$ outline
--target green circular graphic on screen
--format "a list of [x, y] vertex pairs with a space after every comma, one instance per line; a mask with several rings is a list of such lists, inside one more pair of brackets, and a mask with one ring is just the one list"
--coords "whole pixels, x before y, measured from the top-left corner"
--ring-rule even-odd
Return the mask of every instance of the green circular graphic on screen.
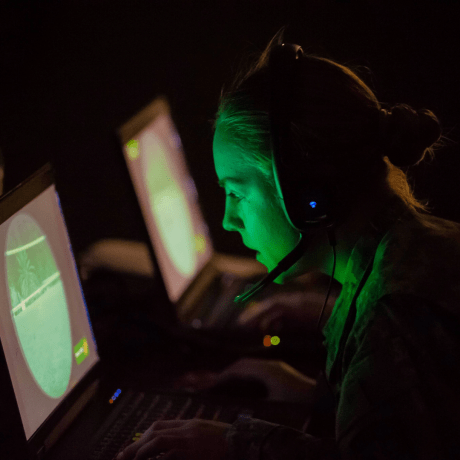
[[143, 167], [142, 168], [147, 186], [149, 201], [162, 241], [173, 264], [181, 275], [190, 276], [195, 272], [197, 264], [194, 230], [185, 195], [174, 179], [174, 175], [168, 164], [165, 153], [166, 148], [158, 136], [149, 133], [142, 141], [144, 152], [142, 156]]
[[67, 303], [62, 280], [46, 236], [34, 219], [25, 214], [20, 214], [12, 220], [8, 229], [5, 255], [7, 280], [10, 295], [12, 319], [25, 360], [34, 379], [45, 394], [53, 398], [57, 398], [63, 395], [69, 384], [72, 362], [71, 330]]

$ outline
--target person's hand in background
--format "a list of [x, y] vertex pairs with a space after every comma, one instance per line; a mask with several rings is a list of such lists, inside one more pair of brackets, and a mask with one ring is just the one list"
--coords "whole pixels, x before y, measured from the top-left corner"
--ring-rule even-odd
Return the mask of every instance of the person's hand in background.
[[263, 382], [267, 389], [268, 393], [267, 399], [272, 400], [294, 402], [308, 402], [309, 399], [316, 384], [316, 380], [306, 376], [281, 360], [269, 360], [254, 358], [241, 358], [226, 368], [221, 372], [193, 372], [186, 374], [176, 381], [175, 388], [181, 388], [186, 387], [194, 391], [206, 390], [218, 385], [223, 384], [231, 378], [246, 379], [255, 379]]
[[[307, 334], [314, 333], [324, 303], [331, 278], [321, 273], [311, 272], [284, 285], [278, 285], [275, 294], [246, 308], [240, 315], [238, 321], [242, 327], [257, 329], [263, 333], [277, 334], [282, 330], [281, 341], [288, 331], [300, 331]], [[193, 391], [200, 391], [207, 390], [224, 383], [231, 377], [261, 380], [267, 386], [268, 394], [268, 399], [288, 401], [305, 401], [315, 386], [316, 381], [298, 371], [291, 366], [282, 361], [251, 358], [242, 358], [220, 372], [206, 371], [196, 371], [187, 373], [175, 381], [175, 388], [186, 388]], [[321, 328], [327, 322], [342, 288], [341, 284], [332, 279], [331, 292], [321, 322]]]
[[[283, 285], [276, 285], [276, 293], [262, 300], [250, 303], [238, 317], [237, 324], [243, 328], [256, 329], [263, 333], [277, 334], [301, 330], [307, 332], [313, 332], [319, 319], [326, 297], [331, 278], [323, 273], [311, 272]], [[321, 320], [321, 328], [325, 325], [331, 314], [336, 300], [340, 294], [342, 285], [333, 278], [329, 298]]]

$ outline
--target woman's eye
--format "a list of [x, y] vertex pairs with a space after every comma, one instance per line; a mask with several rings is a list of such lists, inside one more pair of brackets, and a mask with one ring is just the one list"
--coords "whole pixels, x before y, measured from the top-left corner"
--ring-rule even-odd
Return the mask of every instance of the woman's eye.
[[237, 201], [241, 201], [242, 199], [242, 197], [237, 196], [235, 193], [231, 192], [226, 195], [227, 197], [231, 197], [237, 200]]

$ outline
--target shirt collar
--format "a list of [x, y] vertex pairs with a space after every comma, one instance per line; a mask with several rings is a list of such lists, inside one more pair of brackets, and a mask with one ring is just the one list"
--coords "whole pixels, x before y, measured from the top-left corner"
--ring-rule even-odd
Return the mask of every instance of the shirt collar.
[[327, 356], [326, 367], [328, 375], [337, 356], [341, 337], [347, 316], [353, 299], [369, 265], [372, 264], [379, 245], [391, 230], [396, 222], [411, 212], [402, 203], [396, 200], [391, 200], [388, 209], [387, 213], [377, 215], [373, 220], [372, 229], [371, 233], [358, 239], [353, 248], [347, 263], [344, 281], [340, 295], [336, 301], [331, 315], [322, 332], [325, 338], [323, 344], [327, 351]]

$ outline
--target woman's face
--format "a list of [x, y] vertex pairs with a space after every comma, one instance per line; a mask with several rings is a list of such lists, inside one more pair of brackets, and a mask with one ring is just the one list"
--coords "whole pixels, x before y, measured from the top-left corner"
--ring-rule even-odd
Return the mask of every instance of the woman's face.
[[226, 195], [225, 213], [223, 221], [223, 228], [228, 231], [238, 231], [241, 235], [244, 244], [249, 248], [257, 251], [256, 259], [266, 266], [270, 272], [295, 246], [298, 241], [300, 234], [289, 223], [279, 203], [274, 196], [274, 192], [265, 182], [259, 171], [252, 166], [246, 164], [244, 156], [228, 134], [218, 128], [214, 134], [213, 149], [214, 163], [220, 185], [225, 189]]

